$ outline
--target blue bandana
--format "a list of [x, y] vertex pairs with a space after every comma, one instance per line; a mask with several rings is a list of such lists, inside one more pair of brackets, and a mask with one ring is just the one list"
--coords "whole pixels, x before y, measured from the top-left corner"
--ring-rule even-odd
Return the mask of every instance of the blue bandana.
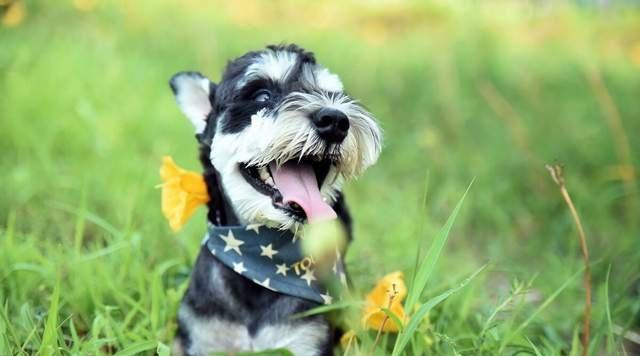
[[305, 256], [302, 251], [300, 237], [289, 230], [284, 231], [260, 225], [234, 226], [226, 226], [222, 227], [209, 224], [208, 231], [203, 242], [214, 256], [221, 262], [239, 274], [266, 288], [281, 293], [325, 304], [331, 304], [334, 298], [328, 291], [328, 278], [335, 279], [346, 285], [343, 261], [338, 250], [330, 272], [321, 274], [316, 267], [316, 262], [313, 256]]

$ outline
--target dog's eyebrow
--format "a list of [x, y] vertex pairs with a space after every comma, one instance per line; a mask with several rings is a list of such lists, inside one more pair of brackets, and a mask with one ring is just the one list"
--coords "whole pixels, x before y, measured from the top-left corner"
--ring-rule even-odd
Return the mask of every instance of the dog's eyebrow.
[[[296, 64], [298, 60], [298, 54], [296, 53], [284, 50], [269, 50], [262, 53], [254, 59], [252, 63], [248, 66], [244, 74], [245, 76], [244, 80], [248, 81], [254, 78], [269, 78], [276, 81], [281, 81], [285, 80], [291, 70]], [[241, 81], [239, 87], [244, 85], [243, 81]]]
[[314, 66], [316, 61], [304, 56], [297, 56], [295, 64], [289, 68], [290, 69], [286, 72], [286, 76], [282, 79], [286, 82], [294, 82], [298, 81], [303, 74], [304, 67], [306, 66], [312, 70], [310, 66]]
[[271, 78], [259, 77], [249, 81], [243, 85], [237, 93], [236, 97], [247, 98], [256, 91], [260, 89], [267, 88], [271, 88], [275, 87], [275, 84]]

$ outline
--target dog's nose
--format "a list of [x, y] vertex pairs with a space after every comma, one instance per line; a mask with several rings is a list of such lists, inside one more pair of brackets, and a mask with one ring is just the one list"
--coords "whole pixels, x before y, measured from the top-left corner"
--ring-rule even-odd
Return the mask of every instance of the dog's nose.
[[326, 141], [334, 143], [341, 143], [347, 135], [350, 126], [348, 117], [342, 112], [338, 110], [330, 108], [324, 108], [312, 114], [312, 120], [319, 136]]

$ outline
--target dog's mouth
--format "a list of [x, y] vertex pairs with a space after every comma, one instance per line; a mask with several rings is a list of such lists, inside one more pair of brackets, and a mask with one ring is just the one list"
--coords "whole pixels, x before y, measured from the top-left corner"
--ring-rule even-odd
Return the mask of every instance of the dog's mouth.
[[271, 198], [273, 206], [283, 211], [302, 224], [306, 221], [313, 222], [336, 218], [336, 213], [321, 195], [320, 190], [332, 166], [336, 162], [329, 158], [306, 157], [300, 160], [296, 159], [279, 165], [275, 162], [260, 166], [248, 166], [244, 163], [239, 163], [239, 170], [246, 181], [257, 191]]

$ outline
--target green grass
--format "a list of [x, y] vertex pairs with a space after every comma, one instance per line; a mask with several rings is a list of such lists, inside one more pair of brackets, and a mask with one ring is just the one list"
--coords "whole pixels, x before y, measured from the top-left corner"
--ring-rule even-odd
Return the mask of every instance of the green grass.
[[[355, 222], [356, 237], [346, 259], [358, 293], [366, 293], [383, 274], [403, 269], [414, 300], [428, 310], [410, 334], [385, 335], [375, 347], [375, 355], [386, 355], [406, 341], [405, 354], [507, 355], [512, 353], [579, 355], [583, 291], [580, 279], [582, 265], [574, 223], [544, 165], [557, 160], [565, 165], [567, 185], [582, 219], [592, 254], [593, 302], [591, 354], [639, 354], [640, 346], [624, 340], [616, 330], [640, 330], [640, 273], [638, 171], [640, 147], [640, 12], [634, 8], [546, 7], [506, 2], [480, 5], [442, 2], [346, 3], [335, 1], [315, 3], [233, 1], [222, 4], [197, 1], [143, 1], [102, 3], [91, 11], [80, 11], [69, 2], [28, 1], [25, 21], [17, 27], [0, 29], [0, 354], [167, 354], [175, 329], [176, 310], [205, 227], [201, 210], [178, 235], [171, 233], [159, 209], [158, 172], [161, 156], [171, 154], [181, 166], [198, 169], [196, 146], [191, 126], [177, 110], [166, 80], [177, 71], [196, 68], [216, 81], [226, 60], [268, 43], [295, 42], [316, 52], [318, 59], [341, 76], [348, 90], [378, 116], [385, 133], [385, 146], [378, 164], [346, 189]], [[348, 354], [370, 353], [376, 333], [359, 331], [359, 342]], [[458, 285], [489, 261], [489, 266], [461, 289]], [[454, 208], [473, 179], [461, 209]], [[457, 217], [452, 227], [446, 219], [455, 209]], [[446, 225], [444, 239], [437, 232]]]

